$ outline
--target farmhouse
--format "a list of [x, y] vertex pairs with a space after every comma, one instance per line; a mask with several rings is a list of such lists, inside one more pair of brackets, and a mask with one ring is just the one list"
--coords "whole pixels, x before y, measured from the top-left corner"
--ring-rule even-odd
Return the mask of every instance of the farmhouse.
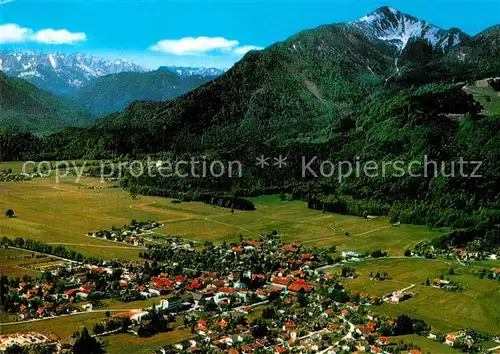
[[441, 288], [442, 288], [450, 284], [450, 282], [446, 280], [438, 279], [434, 279], [433, 283], [434, 285], [434, 287]]
[[399, 290], [398, 290], [385, 296], [383, 300], [386, 302], [396, 304], [402, 302], [411, 298], [415, 296], [417, 294], [412, 292], [407, 292]]
[[355, 252], [349, 251], [343, 251], [342, 253], [342, 257], [346, 259], [355, 258], [359, 258], [360, 256], [360, 254]]

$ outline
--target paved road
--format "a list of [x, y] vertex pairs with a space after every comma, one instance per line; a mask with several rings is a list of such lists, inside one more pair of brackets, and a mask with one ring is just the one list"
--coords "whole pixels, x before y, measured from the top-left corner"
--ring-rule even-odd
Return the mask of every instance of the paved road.
[[495, 351], [496, 350], [500, 350], [500, 346], [498, 346], [493, 348], [487, 349], [486, 350], [486, 351], [491, 352]]
[[[138, 249], [142, 249], [147, 250], [145, 249], [147, 248], [130, 245], [131, 246], [123, 246], [103, 245], [96, 244], [80, 243], [61, 243], [55, 242], [57, 243], [46, 243], [49, 245], [59, 245], [80, 246], [85, 247], [106, 248], [111, 248], [126, 249], [131, 250]], [[106, 240], [107, 241], [115, 242], [116, 241]]]

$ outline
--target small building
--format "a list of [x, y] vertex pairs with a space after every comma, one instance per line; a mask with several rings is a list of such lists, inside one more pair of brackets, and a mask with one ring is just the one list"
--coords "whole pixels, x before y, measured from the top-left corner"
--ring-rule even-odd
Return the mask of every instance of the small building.
[[81, 306], [84, 311], [92, 311], [93, 306], [92, 305], [91, 303], [86, 303], [88, 304], [85, 304]]
[[359, 258], [360, 256], [360, 254], [355, 252], [349, 251], [343, 251], [342, 253], [342, 257], [345, 258]]
[[160, 308], [165, 309], [171, 311], [176, 310], [181, 307], [182, 307], [182, 300], [180, 297], [176, 296], [169, 299], [167, 299], [161, 300], [160, 304]]
[[149, 315], [149, 312], [147, 311], [142, 311], [134, 313], [131, 317], [130, 315], [130, 319], [137, 322], [141, 322], [143, 319]]

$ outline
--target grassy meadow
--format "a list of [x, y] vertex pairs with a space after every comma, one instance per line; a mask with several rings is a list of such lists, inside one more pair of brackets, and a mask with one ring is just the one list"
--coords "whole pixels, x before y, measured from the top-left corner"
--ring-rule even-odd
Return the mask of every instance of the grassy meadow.
[[441, 234], [426, 228], [410, 225], [392, 226], [387, 219], [369, 220], [357, 217], [327, 213], [309, 209], [303, 201], [280, 201], [277, 195], [249, 198], [255, 205], [257, 210], [248, 212], [236, 212], [232, 214], [228, 210], [198, 203], [174, 204], [169, 205], [151, 204], [146, 207], [167, 210], [180, 210], [192, 216], [183, 215], [171, 220], [167, 220], [164, 227], [157, 231], [167, 234], [176, 234], [192, 240], [203, 241], [237, 241], [239, 233], [252, 239], [258, 237], [261, 233], [276, 230], [285, 241], [300, 241], [309, 246], [328, 247], [334, 245], [340, 250], [367, 251], [378, 249], [383, 249], [394, 255], [402, 255], [406, 249], [425, 239], [431, 239]]
[[484, 108], [485, 112], [489, 115], [496, 115], [500, 114], [500, 93], [495, 91], [491, 86], [485, 86], [476, 85], [472, 86], [467, 86], [465, 89], [466, 92], [473, 95], [476, 101], [480, 103]]
[[452, 347], [445, 344], [439, 343], [431, 339], [416, 335], [402, 335], [404, 336], [391, 337], [390, 339], [391, 343], [395, 343], [397, 344], [402, 342], [406, 344], [414, 344], [420, 347], [422, 353], [449, 354], [456, 354], [461, 352]]
[[[394, 317], [404, 313], [423, 319], [438, 331], [446, 332], [466, 328], [471, 328], [490, 333], [500, 333], [500, 285], [498, 281], [479, 278], [471, 274], [472, 269], [468, 267], [462, 267], [457, 264], [452, 264], [456, 275], [449, 275], [450, 264], [439, 260], [435, 260], [404, 258], [396, 259], [380, 259], [360, 262], [351, 266], [356, 268], [359, 277], [355, 279], [350, 279], [345, 282], [348, 288], [366, 292], [380, 296], [399, 289], [405, 288], [413, 284], [417, 285], [411, 291], [418, 293], [415, 297], [399, 304], [392, 304], [386, 303], [380, 306], [371, 308], [375, 311]], [[457, 281], [465, 287], [464, 292], [452, 292], [425, 286], [426, 278], [432, 280], [440, 277], [441, 274], [453, 281]], [[370, 279], [371, 273], [377, 274], [387, 272], [390, 279], [382, 281], [375, 281]], [[332, 272], [338, 271], [333, 268]]]
[[66, 316], [62, 316], [47, 320], [27, 322], [0, 327], [0, 334], [19, 333], [29, 332], [31, 331], [38, 332], [47, 335], [54, 336], [60, 339], [62, 343], [67, 343], [72, 341], [71, 335], [77, 331], [81, 331], [85, 326], [91, 332], [94, 324], [100, 322], [104, 321], [106, 315], [102, 312], [96, 312], [92, 313], [83, 313], [76, 315]]
[[[114, 185], [87, 177], [77, 182], [69, 176], [56, 183], [54, 178], [37, 178], [27, 182], [9, 182], [0, 184], [0, 236], [29, 238], [52, 244], [59, 244], [84, 254], [110, 259], [138, 260], [139, 248], [86, 236], [88, 232], [128, 224], [132, 219], [141, 220], [155, 219], [165, 225], [156, 232], [167, 235], [179, 235], [189, 240], [218, 242], [239, 240], [239, 233], [248, 238], [258, 238], [261, 233], [276, 230], [286, 241], [300, 241], [309, 246], [327, 247], [335, 245], [338, 251], [347, 250], [361, 252], [381, 249], [393, 256], [399, 256], [419, 242], [439, 236], [441, 232], [424, 227], [409, 225], [392, 226], [386, 218], [371, 220], [350, 216], [334, 214], [308, 209], [306, 203], [299, 201], [280, 201], [278, 196], [264, 196], [251, 199], [257, 210], [231, 212], [227, 209], [197, 202], [174, 204], [171, 199], [139, 195], [135, 200]], [[381, 295], [416, 283], [417, 297], [397, 305], [386, 304], [373, 309], [392, 316], [405, 313], [422, 318], [441, 332], [469, 327], [488, 332], [500, 332], [500, 320], [498, 308], [500, 293], [498, 282], [478, 278], [470, 274], [471, 269], [455, 265], [456, 275], [450, 277], [466, 286], [464, 293], [453, 293], [421, 286], [427, 278], [438, 278], [442, 272], [446, 277], [450, 265], [443, 261], [394, 258], [362, 262], [355, 264], [360, 277], [346, 282], [348, 287]], [[90, 313], [42, 321], [0, 327], [2, 333], [36, 331], [53, 334], [68, 342], [72, 333], [103, 319], [104, 313]], [[111, 352], [119, 352], [125, 348], [132, 353], [141, 353], [166, 343], [189, 337], [187, 332], [175, 331], [154, 337], [146, 343], [140, 339], [125, 335], [104, 338]], [[31, 253], [13, 250], [0, 250], [1, 272], [11, 276], [36, 275], [36, 271], [20, 268], [21, 264], [33, 262]], [[122, 304], [107, 302], [103, 309], [125, 310], [150, 306], [149, 301], [138, 304]], [[391, 279], [381, 282], [372, 282], [369, 277], [371, 271], [389, 273]], [[6, 209], [14, 209], [16, 218], [8, 218], [3, 215]], [[35, 261], [50, 262], [50, 258], [46, 257]], [[487, 261], [487, 266], [498, 261]]]
[[158, 334], [154, 336], [146, 338], [142, 338], [126, 334], [121, 334], [100, 338], [105, 345], [105, 349], [108, 354], [121, 354], [125, 353], [130, 354], [148, 354], [162, 346], [178, 343], [182, 341], [193, 337], [192, 333], [178, 330], [174, 330], [174, 331]]
[[56, 183], [54, 178], [37, 178], [27, 182], [14, 182], [2, 183], [0, 193], [0, 210], [14, 209], [16, 218], [0, 217], [0, 236], [28, 238], [54, 244], [59, 244], [84, 254], [105, 258], [118, 258], [137, 261], [139, 249], [126, 245], [88, 237], [86, 233], [101, 229], [109, 229], [113, 226], [122, 227], [133, 219], [140, 220], [153, 219], [165, 224], [158, 232], [169, 235], [178, 235], [190, 240], [219, 242], [239, 240], [238, 234], [257, 239], [261, 233], [277, 230], [285, 240], [302, 242], [309, 246], [329, 246], [336, 245], [339, 250], [368, 251], [380, 248], [394, 255], [402, 255], [405, 249], [413, 246], [421, 240], [434, 238], [441, 233], [423, 227], [408, 225], [393, 227], [386, 219], [368, 220], [358, 217], [330, 214], [308, 209], [306, 203], [299, 201], [280, 201], [277, 195], [253, 198], [257, 211], [237, 211], [233, 214], [229, 210], [197, 202], [173, 204], [170, 199], [157, 197], [139, 196], [134, 200], [127, 193], [97, 179], [84, 178], [77, 183], [73, 178], [67, 177]]
[[[0, 334], [19, 333], [34, 331], [53, 337], [60, 339], [62, 343], [73, 343], [72, 335], [77, 331], [81, 331], [85, 327], [91, 332], [95, 323], [104, 321], [106, 315], [102, 312], [95, 313], [85, 313], [77, 315], [60, 317], [48, 320], [23, 323], [0, 327]], [[100, 340], [106, 345], [105, 349], [107, 353], [138, 353], [149, 353], [161, 346], [172, 343], [176, 343], [193, 336], [190, 333], [178, 330], [175, 330], [170, 332], [159, 334], [149, 338], [141, 338], [127, 334], [123, 334], [101, 337]]]

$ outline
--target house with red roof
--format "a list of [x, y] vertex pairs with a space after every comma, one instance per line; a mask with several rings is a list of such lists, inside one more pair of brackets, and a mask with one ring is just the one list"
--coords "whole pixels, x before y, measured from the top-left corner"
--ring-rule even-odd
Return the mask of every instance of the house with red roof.
[[288, 286], [288, 291], [293, 294], [300, 293], [308, 293], [312, 292], [313, 288], [314, 288], [313, 285], [300, 279], [299, 279], [295, 281], [295, 282]]
[[385, 346], [390, 344], [390, 340], [389, 338], [385, 336], [381, 336], [377, 341], [376, 343], [381, 346]]
[[273, 283], [275, 285], [287, 287], [292, 281], [293, 280], [289, 277], [272, 277], [271, 279], [271, 283]]

